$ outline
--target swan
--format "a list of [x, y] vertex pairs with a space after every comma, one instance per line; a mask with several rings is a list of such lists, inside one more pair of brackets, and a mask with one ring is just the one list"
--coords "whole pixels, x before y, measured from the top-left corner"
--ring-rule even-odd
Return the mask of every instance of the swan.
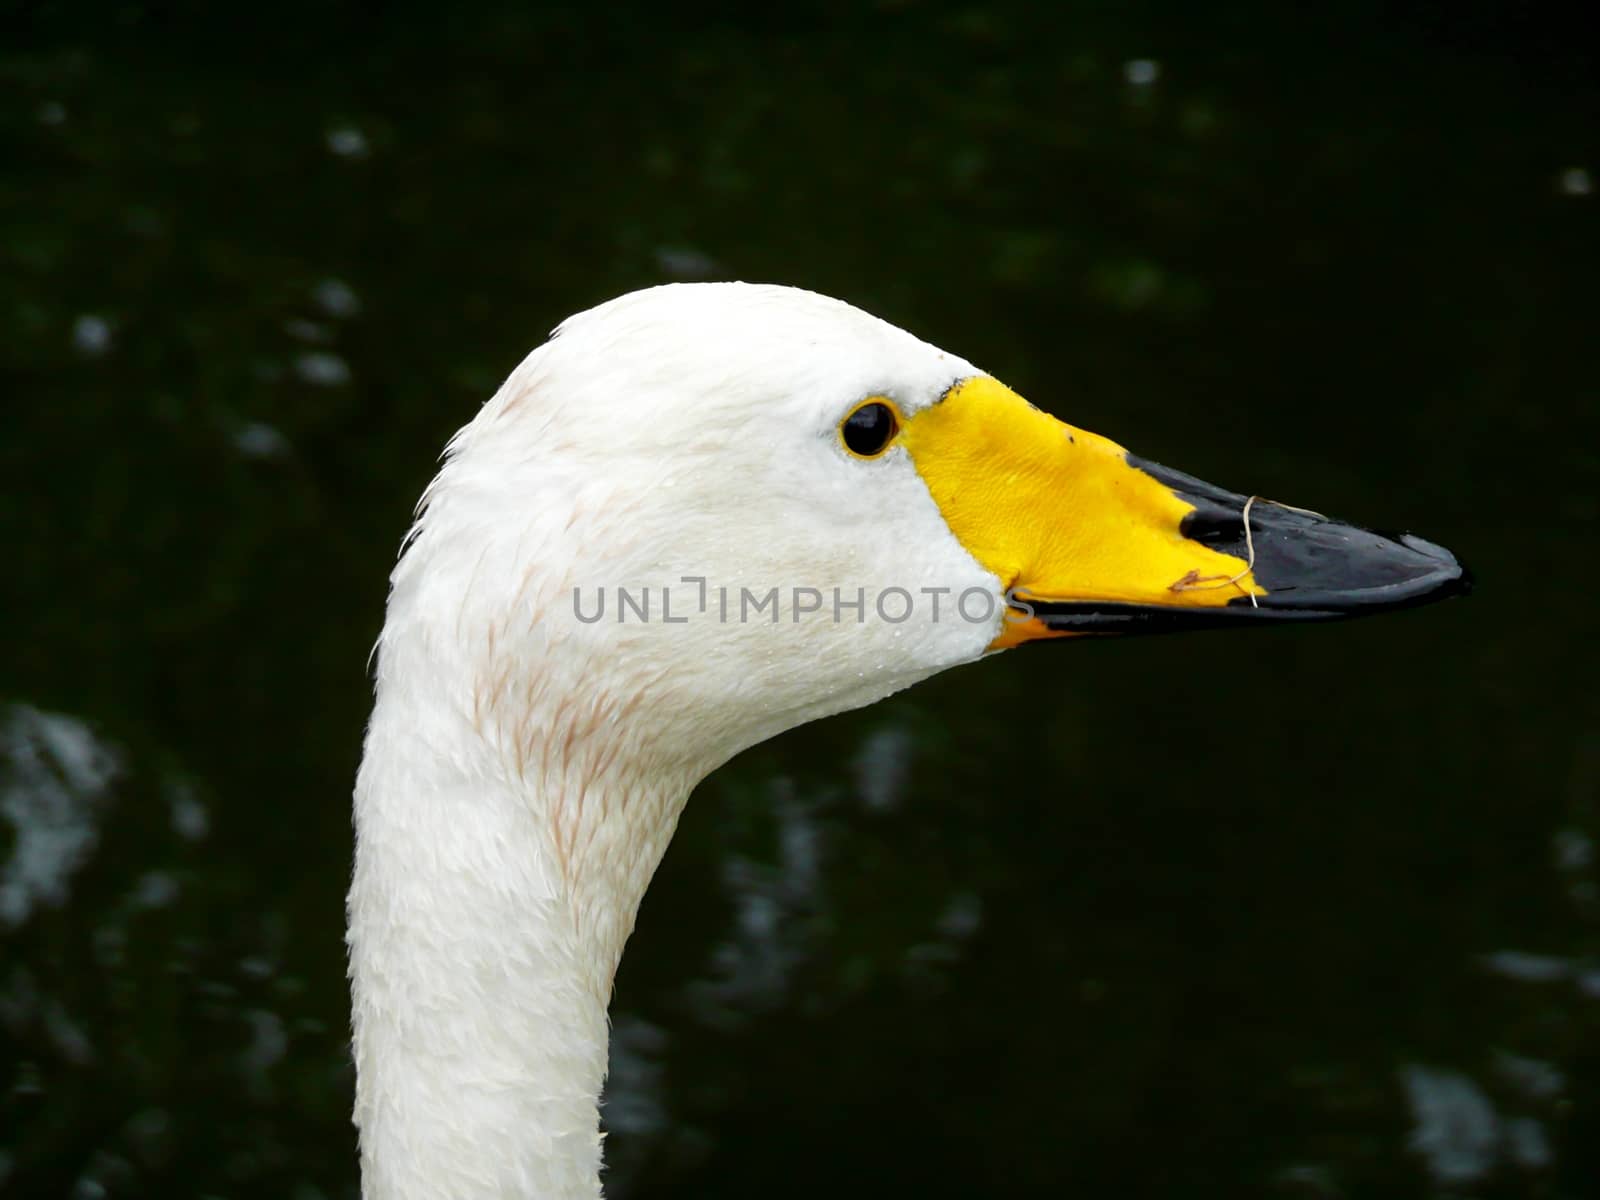
[[968, 362], [840, 301], [788, 287], [708, 282], [668, 285], [625, 295], [565, 321], [451, 440], [394, 567], [376, 658], [374, 700], [353, 798], [356, 852], [347, 916], [362, 1192], [368, 1200], [599, 1197], [602, 1157], [597, 1106], [607, 1066], [607, 1001], [638, 905], [694, 784], [738, 752], [793, 726], [875, 701], [935, 673], [1029, 641], [1322, 620], [1418, 604], [1464, 590], [1467, 575], [1449, 551], [1416, 537], [1378, 535], [1306, 511], [1220, 490], [1045, 414]]

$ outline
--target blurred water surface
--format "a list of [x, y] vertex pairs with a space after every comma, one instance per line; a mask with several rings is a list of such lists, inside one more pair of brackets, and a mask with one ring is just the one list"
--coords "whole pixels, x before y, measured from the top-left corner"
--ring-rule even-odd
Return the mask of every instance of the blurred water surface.
[[0, 366], [4, 652], [0, 670], [0, 1191], [19, 1196], [351, 1197], [355, 1188], [340, 907], [350, 862], [348, 808], [388, 567], [441, 444], [560, 317], [624, 290], [673, 278], [732, 277], [790, 282], [845, 297], [984, 365], [1046, 408], [1204, 478], [1380, 526], [1409, 526], [1458, 550], [1483, 581], [1470, 601], [1341, 628], [1033, 648], [959, 671], [878, 707], [796, 731], [729, 764], [696, 794], [647, 901], [617, 985], [610, 1189], [626, 1198], [770, 1195], [1585, 1196], [1600, 1194], [1600, 720], [1592, 621], [1600, 578], [1595, 334], [1600, 103], [1593, 43], [1557, 10], [1469, 3], [1397, 16], [1388, 5], [974, 5], [904, 2], [783, 12], [508, 5], [394, 8], [39, 5], [0, 50]]

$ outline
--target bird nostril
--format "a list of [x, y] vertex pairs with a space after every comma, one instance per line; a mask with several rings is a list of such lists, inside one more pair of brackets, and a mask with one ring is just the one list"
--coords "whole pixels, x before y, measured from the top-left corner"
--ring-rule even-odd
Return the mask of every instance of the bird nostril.
[[1184, 517], [1180, 525], [1180, 532], [1184, 537], [1210, 547], [1229, 546], [1244, 542], [1245, 532], [1241, 513], [1202, 500], [1194, 511]]

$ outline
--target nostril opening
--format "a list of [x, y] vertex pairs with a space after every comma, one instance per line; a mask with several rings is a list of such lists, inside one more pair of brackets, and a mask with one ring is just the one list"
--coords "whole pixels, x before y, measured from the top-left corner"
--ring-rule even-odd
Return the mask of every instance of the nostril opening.
[[1245, 536], [1241, 513], [1202, 501], [1193, 512], [1185, 516], [1180, 525], [1180, 532], [1184, 537], [1210, 547], [1229, 546], [1242, 542]]

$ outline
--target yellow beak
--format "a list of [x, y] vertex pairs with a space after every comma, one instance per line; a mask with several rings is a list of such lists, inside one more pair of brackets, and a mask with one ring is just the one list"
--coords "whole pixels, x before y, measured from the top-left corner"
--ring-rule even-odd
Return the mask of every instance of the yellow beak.
[[1467, 590], [1468, 574], [1447, 550], [1419, 538], [1372, 533], [1310, 512], [1231, 493], [1133, 456], [1110, 440], [1057, 421], [988, 376], [958, 382], [939, 402], [909, 418], [899, 436], [953, 533], [980, 564], [999, 577], [1013, 606], [995, 649], [1042, 637], [1090, 633], [1137, 633], [1274, 621], [1338, 619], [1428, 602]]

